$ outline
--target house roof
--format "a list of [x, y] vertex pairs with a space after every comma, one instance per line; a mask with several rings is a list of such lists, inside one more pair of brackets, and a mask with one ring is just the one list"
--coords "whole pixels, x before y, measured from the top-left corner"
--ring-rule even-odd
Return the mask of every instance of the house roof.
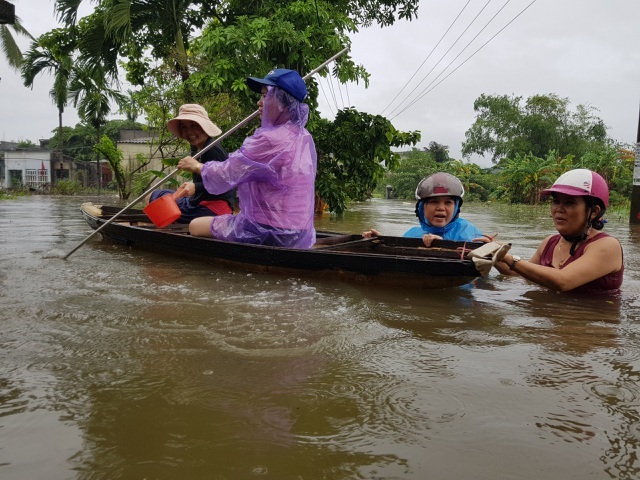
[[136, 138], [132, 139], [118, 140], [118, 144], [122, 143], [131, 144], [146, 144], [151, 143], [154, 139], [154, 137], [146, 137]]

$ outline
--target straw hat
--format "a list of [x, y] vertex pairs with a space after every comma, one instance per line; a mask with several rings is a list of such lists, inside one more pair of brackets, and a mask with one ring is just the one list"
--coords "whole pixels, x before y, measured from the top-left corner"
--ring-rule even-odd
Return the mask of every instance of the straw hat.
[[181, 135], [180, 120], [186, 120], [196, 122], [209, 137], [217, 137], [222, 133], [221, 129], [214, 124], [210, 119], [205, 109], [201, 106], [197, 104], [184, 104], [179, 109], [179, 114], [168, 122], [167, 125], [168, 130], [176, 136], [182, 139]]

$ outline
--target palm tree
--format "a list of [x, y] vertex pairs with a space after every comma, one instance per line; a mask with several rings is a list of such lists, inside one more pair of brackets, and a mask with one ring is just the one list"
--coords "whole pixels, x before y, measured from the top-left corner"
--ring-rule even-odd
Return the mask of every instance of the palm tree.
[[75, 40], [74, 29], [54, 29], [33, 41], [30, 48], [24, 56], [21, 70], [24, 86], [33, 88], [35, 77], [44, 72], [53, 74], [54, 82], [50, 95], [58, 110], [58, 146], [60, 158], [62, 158], [63, 144], [63, 127], [62, 116], [68, 101], [69, 84], [74, 64], [72, 54], [75, 48]]
[[[80, 21], [84, 33], [79, 47], [82, 52], [83, 60], [88, 62], [97, 61], [101, 63], [109, 74], [116, 76], [118, 55], [128, 57], [130, 62], [140, 64], [143, 50], [150, 48], [152, 56], [169, 62], [184, 81], [189, 78], [187, 55], [189, 33], [195, 17], [205, 13], [189, 9], [192, 4], [199, 3], [193, 0], [106, 0], [101, 2], [93, 13]], [[82, 0], [56, 0], [55, 8], [61, 21], [67, 25], [74, 25], [77, 21], [78, 8]], [[213, 6], [200, 5], [200, 10], [209, 11]], [[201, 19], [194, 21], [202, 23]]]
[[0, 24], [0, 46], [10, 66], [15, 70], [19, 70], [22, 60], [22, 53], [13, 36], [10, 29], [12, 29], [15, 34], [23, 35], [33, 40], [34, 40], [33, 36], [22, 26], [21, 20], [17, 17], [15, 17], [15, 23], [11, 25]]

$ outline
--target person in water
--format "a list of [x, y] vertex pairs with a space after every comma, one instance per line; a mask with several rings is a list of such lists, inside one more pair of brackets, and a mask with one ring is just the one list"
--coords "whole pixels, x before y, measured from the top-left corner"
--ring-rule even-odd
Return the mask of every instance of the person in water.
[[[232, 213], [235, 200], [235, 191], [231, 189], [215, 194], [210, 193], [205, 189], [201, 176], [195, 171], [191, 181], [181, 184], [177, 191], [169, 189], [156, 190], [146, 197], [147, 204], [164, 195], [175, 194], [177, 204], [181, 212], [178, 222], [187, 223], [197, 217], [228, 214]], [[214, 137], [218, 136], [223, 132], [210, 120], [206, 111], [202, 106], [195, 104], [184, 104], [179, 109], [179, 114], [167, 123], [168, 130], [178, 137], [188, 141], [191, 146], [191, 154], [193, 155], [213, 142]], [[210, 162], [221, 162], [227, 159], [227, 152], [219, 145], [214, 145], [201, 155], [198, 161], [201, 165]]]
[[550, 210], [557, 233], [549, 236], [543, 240], [530, 260], [526, 261], [515, 255], [508, 253], [494, 265], [502, 274], [519, 275], [530, 281], [557, 291], [617, 292], [622, 284], [624, 268], [622, 247], [617, 239], [601, 231], [604, 226], [603, 216], [609, 201], [609, 189], [604, 179], [598, 174], [587, 169], [573, 169], [560, 176], [551, 187], [539, 192], [544, 196], [552, 196]]
[[[458, 178], [448, 173], [442, 172], [437, 172], [421, 180], [416, 189], [415, 195], [417, 199], [415, 213], [419, 220], [420, 225], [410, 228], [403, 237], [422, 238], [428, 248], [435, 239], [443, 240], [464, 241], [487, 242], [491, 239], [483, 234], [475, 225], [459, 216], [464, 194], [464, 187]], [[377, 230], [372, 229], [363, 233], [363, 237], [368, 238], [381, 235]]]
[[248, 77], [247, 84], [250, 89], [261, 94], [258, 104], [262, 124], [225, 162], [210, 162], [203, 165], [189, 156], [180, 160], [178, 168], [201, 175], [207, 192], [219, 194], [237, 186], [240, 211], [237, 215], [226, 215], [197, 218], [190, 223], [190, 233], [195, 236], [213, 237], [221, 240], [304, 249], [313, 247], [316, 239], [314, 220], [315, 181], [317, 160], [315, 145], [312, 137], [305, 127], [308, 120], [309, 108], [303, 101], [308, 93], [304, 81], [296, 71], [287, 69], [275, 69], [262, 78]]

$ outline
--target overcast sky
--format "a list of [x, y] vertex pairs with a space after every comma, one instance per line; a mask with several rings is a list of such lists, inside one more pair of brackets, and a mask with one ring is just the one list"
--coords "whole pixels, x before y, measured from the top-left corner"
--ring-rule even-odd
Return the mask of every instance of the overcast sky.
[[[480, 94], [521, 96], [525, 99], [532, 95], [553, 93], [569, 99], [572, 110], [579, 104], [592, 105], [609, 128], [609, 135], [620, 142], [636, 143], [640, 102], [640, 0], [421, 0], [418, 19], [411, 22], [401, 21], [388, 28], [370, 27], [352, 36], [351, 56], [371, 73], [369, 89], [355, 83], [339, 89], [337, 83], [321, 82], [320, 108], [325, 117], [332, 118], [337, 108], [351, 105], [361, 111], [387, 116], [400, 131], [419, 130], [423, 133], [420, 148], [434, 141], [449, 146], [451, 156], [459, 158], [464, 135], [474, 121], [473, 102]], [[26, 89], [17, 74], [9, 69], [5, 60], [0, 58], [0, 95], [3, 113], [0, 117], [0, 140], [36, 140], [49, 137], [57, 124], [57, 112], [49, 96], [52, 80], [45, 76], [39, 77], [33, 90]], [[11, 0], [27, 29], [36, 36], [56, 27], [52, 0]], [[79, 119], [71, 107], [63, 116], [64, 125], [75, 125]], [[488, 160], [473, 158], [478, 164], [489, 165]], [[20, 44], [26, 48], [29, 43], [21, 39]]]

